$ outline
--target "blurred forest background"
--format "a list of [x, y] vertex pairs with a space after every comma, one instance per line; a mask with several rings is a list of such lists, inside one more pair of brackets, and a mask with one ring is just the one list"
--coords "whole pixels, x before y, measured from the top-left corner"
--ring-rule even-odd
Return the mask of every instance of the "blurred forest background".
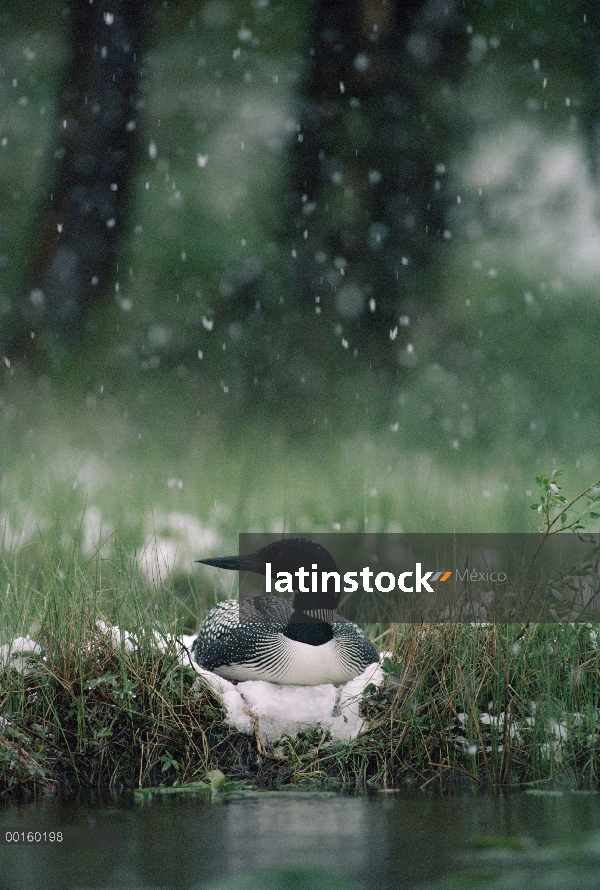
[[536, 472], [561, 465], [574, 492], [599, 476], [599, 326], [600, 230], [597, 211], [600, 108], [599, 10], [593, 2], [401, 0], [146, 0], [142, 4], [119, 0], [15, 0], [0, 11], [0, 531], [8, 550], [49, 540], [78, 541], [83, 555], [109, 551], [115, 528], [133, 553], [155, 534], [166, 563], [187, 570], [190, 558], [235, 545], [238, 531], [521, 531], [536, 528], [530, 507]]

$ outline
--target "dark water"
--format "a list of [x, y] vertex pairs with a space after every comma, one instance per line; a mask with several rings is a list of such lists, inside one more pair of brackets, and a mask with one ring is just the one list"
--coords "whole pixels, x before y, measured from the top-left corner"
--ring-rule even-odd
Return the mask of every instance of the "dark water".
[[[480, 870], [481, 849], [495, 839], [506, 859], [490, 866], [494, 879], [516, 864], [509, 858], [541, 855], [547, 864], [557, 846], [578, 850], [600, 835], [600, 797], [595, 794], [517, 795], [444, 798], [415, 795], [382, 794], [367, 798], [282, 794], [214, 803], [197, 800], [155, 800], [143, 806], [127, 801], [101, 805], [60, 806], [52, 802], [24, 806], [8, 805], [0, 809], [0, 832], [4, 841], [6, 828], [41, 830], [74, 825], [90, 828], [86, 836], [64, 845], [35, 843], [0, 845], [0, 887], [4, 890], [70, 890], [76, 888], [241, 888], [361, 888], [413, 888], [434, 882], [444, 888], [452, 875], [470, 868]], [[551, 867], [552, 882], [540, 886], [600, 886], [600, 866], [596, 883], [574, 882], [572, 876], [559, 881], [556, 866]], [[112, 826], [114, 837], [100, 830]], [[535, 880], [528, 882], [528, 890], [538, 886]]]

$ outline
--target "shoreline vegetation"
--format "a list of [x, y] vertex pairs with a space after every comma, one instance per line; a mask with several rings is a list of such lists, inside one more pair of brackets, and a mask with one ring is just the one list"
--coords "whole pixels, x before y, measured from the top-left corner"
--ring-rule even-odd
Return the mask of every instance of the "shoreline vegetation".
[[[0, 799], [37, 796], [134, 791], [143, 796], [155, 789], [247, 793], [288, 788], [360, 791], [412, 788], [434, 791], [529, 789], [598, 790], [600, 765], [600, 624], [460, 624], [369, 626], [365, 628], [381, 651], [391, 653], [383, 659], [384, 683], [367, 687], [359, 709], [367, 728], [347, 744], [334, 741], [318, 727], [266, 744], [258, 732], [243, 734], [229, 726], [221, 699], [198, 678], [182, 642], [212, 604], [206, 594], [200, 604], [189, 582], [144, 585], [135, 562], [96, 557], [83, 565], [75, 550], [66, 556], [56, 552], [16, 552], [0, 561]], [[569, 503], [561, 496], [556, 473], [538, 478], [543, 536], [565, 527], [581, 528], [581, 518], [597, 505], [597, 482]], [[575, 506], [582, 499], [586, 507], [579, 515]]]
[[386, 679], [380, 688], [367, 689], [360, 708], [368, 728], [348, 744], [333, 742], [318, 727], [266, 746], [258, 736], [239, 733], [226, 724], [222, 702], [181, 659], [175, 642], [159, 645], [157, 635], [138, 633], [135, 646], [115, 645], [113, 629], [103, 623], [73, 627], [82, 611], [73, 610], [71, 621], [59, 616], [53, 629], [47, 615], [38, 636], [43, 643], [29, 654], [16, 652], [0, 672], [0, 796], [6, 798], [149, 789], [163, 786], [196, 791], [222, 774], [225, 791], [297, 788], [360, 791], [409, 787], [442, 791], [541, 788], [597, 789], [600, 752], [600, 627], [591, 625], [438, 625], [397, 627], [382, 636], [393, 655], [384, 660]]

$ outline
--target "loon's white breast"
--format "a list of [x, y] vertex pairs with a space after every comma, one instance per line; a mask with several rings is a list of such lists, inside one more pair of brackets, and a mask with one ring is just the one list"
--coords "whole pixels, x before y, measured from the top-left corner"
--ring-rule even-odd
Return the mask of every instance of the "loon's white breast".
[[327, 683], [338, 685], [348, 682], [359, 673], [353, 665], [343, 659], [341, 655], [339, 642], [335, 638], [318, 647], [289, 639], [281, 633], [276, 633], [265, 650], [269, 651], [272, 657], [267, 665], [264, 658], [255, 658], [249, 661], [215, 667], [214, 672], [228, 680], [265, 680], [284, 685], [319, 685]]

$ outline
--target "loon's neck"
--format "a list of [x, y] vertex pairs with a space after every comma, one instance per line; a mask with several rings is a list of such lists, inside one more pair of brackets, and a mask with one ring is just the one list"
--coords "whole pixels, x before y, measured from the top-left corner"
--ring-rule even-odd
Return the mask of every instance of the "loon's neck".
[[320, 646], [330, 641], [333, 637], [333, 629], [331, 623], [313, 618], [300, 611], [294, 611], [286, 627], [283, 632], [285, 636], [292, 640], [314, 646]]
[[289, 639], [315, 646], [323, 645], [333, 639], [333, 631], [332, 624], [336, 621], [338, 597], [334, 595], [326, 595], [305, 591], [295, 591], [293, 603], [293, 612], [283, 633]]
[[294, 616], [303, 616], [296, 620], [303, 621], [317, 620], [332, 623], [336, 621], [337, 609], [339, 602], [339, 595], [332, 593], [318, 593], [310, 591], [295, 591], [293, 601]]

